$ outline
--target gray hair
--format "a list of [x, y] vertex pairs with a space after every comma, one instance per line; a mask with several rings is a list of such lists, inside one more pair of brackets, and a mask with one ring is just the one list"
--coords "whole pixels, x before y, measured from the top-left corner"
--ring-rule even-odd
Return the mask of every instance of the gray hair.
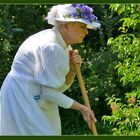
[[54, 26], [56, 28], [59, 30], [63, 28], [63, 26], [69, 23], [70, 22], [59, 21], [55, 21]]

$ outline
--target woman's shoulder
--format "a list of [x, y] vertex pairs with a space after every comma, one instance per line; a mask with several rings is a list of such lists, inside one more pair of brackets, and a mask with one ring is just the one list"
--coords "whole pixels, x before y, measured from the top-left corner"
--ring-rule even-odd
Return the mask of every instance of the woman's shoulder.
[[46, 37], [51, 38], [52, 35], [54, 35], [53, 29], [44, 29], [46, 30], [42, 30], [30, 36], [30, 38], [36, 39], [43, 38], [47, 39], [48, 38]]
[[24, 43], [29, 44], [31, 44], [31, 46], [37, 47], [46, 45], [52, 43], [56, 42], [56, 36], [53, 30], [54, 29], [45, 29], [47, 30], [43, 30], [39, 32], [32, 35], [26, 39]]

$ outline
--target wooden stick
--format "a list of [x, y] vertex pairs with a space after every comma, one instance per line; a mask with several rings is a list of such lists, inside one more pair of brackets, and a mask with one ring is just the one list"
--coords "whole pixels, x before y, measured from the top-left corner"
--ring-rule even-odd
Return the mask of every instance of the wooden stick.
[[[75, 64], [75, 68], [77, 75], [77, 76], [81, 90], [83, 98], [85, 105], [91, 109], [91, 108], [87, 94], [87, 93], [84, 82], [80, 69], [79, 64]], [[92, 131], [94, 135], [97, 135], [97, 131], [96, 128], [95, 123], [96, 122], [92, 121]]]

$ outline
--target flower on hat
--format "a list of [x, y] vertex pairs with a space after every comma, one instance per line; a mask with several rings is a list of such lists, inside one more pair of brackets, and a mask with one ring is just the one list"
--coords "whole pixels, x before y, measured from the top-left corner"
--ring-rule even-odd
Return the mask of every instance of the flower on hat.
[[82, 4], [72, 4], [71, 7], [75, 8], [75, 11], [70, 13], [66, 15], [64, 15], [64, 18], [72, 18], [79, 19], [83, 19], [89, 22], [97, 21], [98, 18], [92, 13], [93, 11], [94, 10], [90, 7], [86, 5]]

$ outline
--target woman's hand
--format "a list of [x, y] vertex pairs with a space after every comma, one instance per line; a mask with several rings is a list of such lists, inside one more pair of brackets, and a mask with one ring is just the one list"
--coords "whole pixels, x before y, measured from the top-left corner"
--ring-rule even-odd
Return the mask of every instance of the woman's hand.
[[87, 123], [89, 128], [92, 130], [92, 121], [96, 122], [97, 121], [95, 117], [94, 113], [91, 109], [86, 106], [83, 105], [80, 110], [80, 111], [82, 114], [84, 119]]
[[92, 130], [92, 121], [96, 122], [97, 121], [95, 117], [94, 113], [91, 109], [86, 106], [81, 104], [76, 101], [73, 101], [73, 103], [71, 107], [71, 109], [79, 110], [82, 114], [84, 119], [87, 123], [89, 128]]
[[77, 64], [80, 66], [81, 66], [82, 61], [81, 57], [78, 52], [78, 50], [73, 50], [71, 51], [70, 52], [70, 56], [69, 54], [70, 60], [70, 70], [74, 71], [75, 73], [75, 69], [74, 65]]

